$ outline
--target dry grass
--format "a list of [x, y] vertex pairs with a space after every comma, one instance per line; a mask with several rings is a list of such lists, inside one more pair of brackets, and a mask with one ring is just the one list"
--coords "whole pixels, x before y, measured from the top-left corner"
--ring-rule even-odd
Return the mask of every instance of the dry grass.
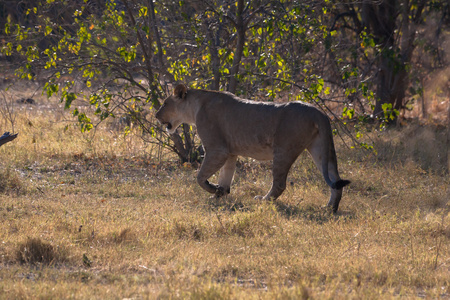
[[289, 187], [279, 200], [273, 203], [253, 200], [253, 196], [265, 192], [270, 186], [270, 164], [260, 164], [247, 159], [240, 161], [231, 196], [215, 201], [196, 184], [194, 168], [178, 165], [169, 154], [163, 162], [156, 159], [155, 152], [133, 135], [127, 137], [107, 129], [98, 129], [93, 140], [71, 127], [64, 133], [65, 124], [37, 106], [31, 111], [25, 108], [18, 114], [16, 127], [20, 134], [16, 141], [1, 147], [0, 196], [0, 298], [14, 299], [41, 298], [191, 298], [198, 299], [263, 298], [272, 299], [345, 298], [384, 299], [400, 297], [417, 298], [450, 298], [450, 189], [450, 179], [439, 158], [442, 146], [438, 130], [421, 128], [389, 131], [375, 138], [379, 153], [378, 157], [339, 146], [338, 153], [343, 177], [353, 181], [345, 191], [338, 217], [323, 210], [330, 193], [308, 156], [302, 154], [289, 176]]

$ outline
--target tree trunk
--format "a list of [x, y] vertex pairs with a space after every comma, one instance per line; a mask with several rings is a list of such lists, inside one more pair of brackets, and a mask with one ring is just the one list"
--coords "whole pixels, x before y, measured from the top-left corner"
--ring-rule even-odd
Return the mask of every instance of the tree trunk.
[[[422, 0], [418, 5], [414, 16], [411, 19], [409, 15], [410, 7], [410, 0], [403, 0], [401, 7], [397, 1], [393, 0], [391, 1], [384, 1], [380, 4], [375, 5], [373, 2], [365, 1], [363, 5], [363, 26], [370, 26], [373, 33], [381, 45], [381, 52], [379, 56], [379, 68], [377, 76], [377, 95], [378, 99], [375, 106], [374, 113], [375, 117], [383, 116], [383, 111], [382, 106], [386, 103], [392, 104], [392, 108], [398, 110], [402, 109], [407, 88], [409, 83], [407, 67], [411, 60], [414, 49], [414, 43], [416, 32], [415, 26], [420, 20], [426, 1]], [[396, 23], [400, 11], [403, 23], [398, 28]], [[400, 45], [395, 45], [395, 35], [400, 36]], [[396, 34], [396, 30], [402, 32]]]
[[448, 169], [449, 174], [450, 172], [450, 101], [449, 99], [448, 108], [447, 125], [447, 155]]
[[219, 24], [219, 28], [214, 36], [214, 30], [208, 26], [205, 21], [205, 28], [206, 36], [208, 40], [209, 50], [211, 58], [211, 65], [213, 76], [212, 83], [211, 81], [210, 88], [212, 90], [219, 90], [220, 86], [220, 60], [217, 48], [219, 40], [220, 32], [220, 28], [221, 24]]
[[403, 81], [397, 78], [397, 73], [394, 71], [396, 62], [395, 58], [394, 43], [394, 32], [396, 28], [396, 11], [397, 1], [384, 1], [378, 4], [365, 0], [362, 5], [362, 24], [372, 32], [377, 41], [381, 46], [381, 52], [379, 56], [377, 79], [377, 95], [378, 99], [375, 106], [374, 112], [374, 116], [378, 117], [383, 115], [382, 105], [386, 103], [390, 103], [394, 106], [396, 100], [396, 96], [393, 91], [399, 89], [393, 86]]
[[[153, 0], [148, 0], [150, 12], [149, 15], [149, 28], [153, 28], [155, 39], [157, 44], [158, 54], [158, 59], [161, 69], [164, 69], [164, 65], [163, 56], [162, 46], [160, 37], [156, 21], [155, 10]], [[149, 49], [151, 49], [151, 45], [149, 45]], [[151, 39], [149, 39], [150, 44], [151, 43]]]
[[[406, 63], [396, 61], [388, 57], [383, 57], [380, 62], [378, 74], [377, 93], [378, 99], [375, 106], [374, 112], [374, 116], [377, 117], [383, 116], [383, 111], [382, 106], [387, 103], [392, 105], [392, 109], [400, 110], [403, 106], [403, 101], [408, 84], [408, 74], [406, 70]], [[396, 67], [392, 65], [396, 63]]]
[[230, 72], [230, 79], [228, 88], [228, 92], [235, 93], [237, 88], [237, 77], [242, 56], [245, 42], [245, 36], [246, 26], [244, 22], [243, 14], [244, 6], [244, 0], [238, 0], [236, 16], [235, 23], [237, 34], [237, 43], [236, 48], [234, 54], [232, 66]]

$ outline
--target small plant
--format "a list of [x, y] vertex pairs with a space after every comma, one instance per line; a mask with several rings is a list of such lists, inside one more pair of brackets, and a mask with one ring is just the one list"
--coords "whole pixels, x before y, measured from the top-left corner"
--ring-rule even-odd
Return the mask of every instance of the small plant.
[[22, 182], [20, 178], [16, 173], [11, 171], [10, 168], [6, 168], [2, 170], [0, 170], [0, 194], [4, 194], [13, 193], [11, 192], [19, 193], [23, 188]]
[[9, 94], [5, 94], [2, 90], [1, 92], [1, 96], [0, 100], [2, 100], [2, 102], [0, 106], [0, 113], [4, 120], [6, 126], [11, 126], [12, 132], [14, 133], [16, 118], [17, 115], [14, 109], [14, 102]]
[[390, 103], [384, 103], [382, 106], [383, 114], [383, 118], [382, 116], [381, 121], [380, 128], [384, 128], [389, 124], [395, 121], [399, 115], [399, 111], [396, 109], [392, 107], [394, 106]]

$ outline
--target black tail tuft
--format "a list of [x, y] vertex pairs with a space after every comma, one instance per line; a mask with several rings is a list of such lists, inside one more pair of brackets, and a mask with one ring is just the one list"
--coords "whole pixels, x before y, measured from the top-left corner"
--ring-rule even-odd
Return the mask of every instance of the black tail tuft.
[[351, 181], [347, 180], [340, 180], [338, 181], [334, 183], [333, 182], [332, 188], [335, 189], [339, 189], [337, 190], [341, 189], [347, 185], [351, 183]]

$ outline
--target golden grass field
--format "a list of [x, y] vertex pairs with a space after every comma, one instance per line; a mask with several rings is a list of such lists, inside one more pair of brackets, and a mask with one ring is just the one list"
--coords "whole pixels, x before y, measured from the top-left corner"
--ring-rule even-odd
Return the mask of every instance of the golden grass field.
[[[196, 184], [196, 170], [188, 165], [181, 166], [170, 152], [158, 157], [156, 148], [143, 143], [136, 130], [127, 136], [104, 125], [94, 133], [82, 134], [75, 125], [64, 131], [70, 114], [49, 101], [34, 105], [16, 105], [15, 131], [20, 133], [18, 138], [0, 148], [0, 299], [56, 299], [60, 298], [95, 299], [367, 299], [413, 298], [450, 299], [450, 180], [447, 168], [445, 133], [436, 128], [414, 125], [370, 135], [379, 155], [345, 147], [340, 139], [336, 138], [341, 175], [353, 183], [345, 190], [338, 215], [334, 216], [324, 209], [330, 191], [306, 153], [298, 159], [288, 178], [288, 188], [276, 202], [257, 201], [252, 198], [269, 190], [271, 180], [270, 163], [260, 163], [247, 159], [240, 159], [230, 197], [214, 200]], [[2, 119], [2, 131], [10, 131], [9, 123]]]

